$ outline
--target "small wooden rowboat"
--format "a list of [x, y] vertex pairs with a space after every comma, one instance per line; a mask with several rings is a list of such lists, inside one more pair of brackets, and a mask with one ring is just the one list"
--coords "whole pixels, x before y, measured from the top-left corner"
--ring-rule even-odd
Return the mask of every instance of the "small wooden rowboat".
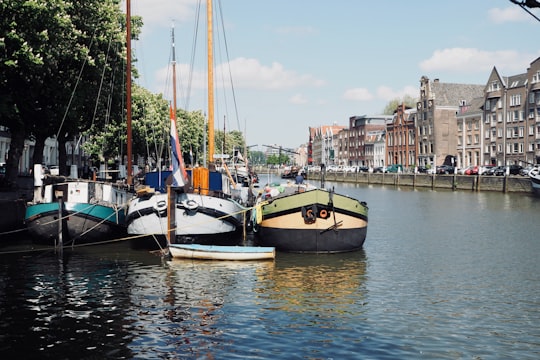
[[275, 259], [275, 247], [231, 246], [208, 245], [192, 244], [169, 244], [169, 252], [173, 258], [205, 259], [210, 260], [260, 260]]

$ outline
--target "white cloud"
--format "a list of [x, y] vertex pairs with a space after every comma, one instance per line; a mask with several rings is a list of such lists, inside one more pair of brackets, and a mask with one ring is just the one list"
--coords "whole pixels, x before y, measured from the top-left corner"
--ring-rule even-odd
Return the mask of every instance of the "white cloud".
[[294, 94], [289, 100], [290, 103], [299, 105], [308, 103], [308, 101], [307, 99], [304, 95], [300, 94]]
[[364, 88], [353, 88], [345, 91], [344, 95], [343, 93], [343, 98], [347, 100], [360, 101], [369, 101], [374, 99], [374, 96], [370, 93], [368, 89]]
[[227, 74], [229, 65], [235, 84], [240, 87], [256, 89], [278, 90], [288, 88], [293, 88], [301, 86], [312, 86], [319, 87], [325, 85], [324, 81], [315, 78], [311, 75], [307, 74], [299, 74], [293, 71], [287, 70], [279, 62], [273, 62], [270, 66], [266, 66], [260, 63], [257, 59], [240, 57], [231, 61], [229, 64], [223, 64], [217, 67], [216, 73], [222, 71]]
[[[139, 1], [131, 1], [131, 8], [132, 15], [143, 16], [144, 29], [143, 33], [151, 30], [156, 27], [170, 27], [172, 22], [180, 21], [178, 22], [190, 21], [192, 22], [195, 17], [194, 12], [198, 0], [177, 0], [173, 1], [167, 0], [143, 0]], [[122, 7], [125, 8], [125, 3]]]
[[400, 90], [395, 90], [387, 86], [380, 86], [377, 90], [377, 98], [382, 100], [389, 101], [393, 100], [397, 98], [402, 99], [406, 95], [408, 95], [415, 98], [419, 96], [419, 91], [418, 87], [411, 86], [407, 86]]
[[458, 73], [466, 73], [489, 72], [495, 66], [499, 70], [503, 69], [506, 72], [515, 72], [520, 73], [525, 71], [529, 65], [530, 60], [535, 58], [539, 55], [519, 53], [513, 50], [487, 51], [471, 48], [450, 48], [448, 49], [436, 50], [429, 59], [422, 61], [419, 66], [421, 70], [429, 72], [437, 72], [448, 71]]
[[[299, 74], [293, 71], [287, 70], [279, 63], [275, 62], [270, 66], [264, 66], [258, 60], [245, 58], [241, 57], [233, 60], [229, 63], [216, 66], [214, 73], [215, 80], [214, 80], [216, 87], [230, 87], [230, 76], [232, 76], [234, 88], [242, 88], [264, 90], [275, 90], [295, 88], [306, 86], [311, 87], [320, 87], [324, 85], [324, 81], [315, 78], [308, 74]], [[207, 85], [206, 67], [204, 70], [199, 69], [193, 72], [192, 77], [192, 89], [206, 89]], [[176, 69], [179, 87], [182, 83], [186, 83], [189, 76], [189, 66], [186, 64], [177, 64]], [[162, 68], [157, 71], [154, 78], [156, 83], [167, 84], [171, 74], [171, 68], [168, 66]]]
[[515, 6], [509, 7], [503, 9], [497, 8], [489, 9], [488, 13], [490, 20], [496, 23], [519, 22], [529, 21], [533, 18], [528, 14], [521, 8], [516, 5]]

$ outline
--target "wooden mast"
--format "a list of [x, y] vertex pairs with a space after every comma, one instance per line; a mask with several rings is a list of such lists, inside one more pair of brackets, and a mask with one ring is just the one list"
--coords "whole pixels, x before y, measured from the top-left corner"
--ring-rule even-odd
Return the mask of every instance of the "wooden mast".
[[208, 68], [208, 154], [209, 164], [214, 162], [214, 100], [213, 67], [213, 40], [212, 17], [212, 0], [207, 0], [207, 36]]
[[[176, 194], [171, 185], [167, 185], [167, 211], [168, 215], [167, 228], [167, 238], [168, 244], [176, 243]], [[173, 24], [171, 33], [172, 49], [172, 64], [173, 86], [173, 112], [172, 116], [176, 122], [177, 111], [176, 88], [176, 67], [175, 50], [174, 27], [174, 22]]]
[[127, 50], [126, 75], [127, 73], [126, 82], [126, 107], [127, 129], [127, 182], [128, 186], [133, 185], [132, 176], [132, 130], [131, 117], [132, 113], [131, 100], [131, 0], [126, 0], [126, 46]]

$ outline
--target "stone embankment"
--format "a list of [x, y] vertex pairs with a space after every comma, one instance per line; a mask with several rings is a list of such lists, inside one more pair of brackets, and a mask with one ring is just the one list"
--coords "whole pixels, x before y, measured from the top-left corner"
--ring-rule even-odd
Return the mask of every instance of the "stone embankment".
[[[372, 184], [416, 187], [436, 189], [462, 190], [475, 191], [492, 191], [508, 193], [532, 193], [531, 185], [529, 177], [517, 175], [503, 176], [476, 176], [451, 174], [447, 175], [416, 174], [406, 173], [366, 173], [362, 172], [356, 173], [330, 173], [325, 174], [325, 182], [342, 182], [364, 184]], [[307, 178], [316, 179], [320, 179], [320, 173], [309, 173]], [[258, 174], [263, 174], [266, 169], [262, 169]], [[277, 170], [273, 174], [278, 175]]]

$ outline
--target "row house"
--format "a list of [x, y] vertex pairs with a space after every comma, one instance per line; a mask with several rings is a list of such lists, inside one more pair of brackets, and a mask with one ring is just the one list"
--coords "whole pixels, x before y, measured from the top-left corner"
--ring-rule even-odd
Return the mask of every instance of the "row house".
[[425, 75], [420, 78], [420, 96], [417, 105], [416, 123], [417, 165], [422, 166], [434, 166], [443, 164], [448, 158], [455, 159], [457, 144], [457, 125], [456, 116], [459, 111], [459, 105], [464, 104], [475, 98], [483, 96], [485, 86], [481, 85], [446, 83], [441, 83], [438, 78], [431, 82]]
[[385, 166], [386, 162], [385, 155], [386, 151], [385, 136], [385, 131], [379, 130], [373, 131], [368, 131], [365, 141], [365, 166], [373, 168]]
[[493, 69], [488, 79], [483, 96], [462, 107], [457, 115], [457, 135], [458, 141], [457, 152], [458, 166], [463, 167], [474, 165], [504, 165], [519, 164], [524, 165], [540, 162], [540, 57], [531, 63], [526, 73], [506, 77], [500, 75], [496, 68]]
[[345, 126], [334, 124], [332, 125], [324, 125], [314, 129], [312, 144], [312, 148], [313, 164], [316, 165], [324, 164], [325, 166], [337, 164], [338, 159], [336, 156], [336, 152], [338, 152], [339, 132], [345, 128]]
[[349, 118], [349, 124], [348, 135], [349, 139], [348, 150], [348, 165], [369, 166], [368, 159], [366, 152], [366, 142], [368, 138], [368, 134], [385, 131], [387, 123], [392, 121], [392, 115], [381, 115], [371, 116], [363, 115], [361, 116], [353, 116]]
[[398, 106], [393, 119], [387, 126], [386, 133], [386, 152], [387, 156], [385, 164], [400, 164], [405, 167], [414, 166], [417, 161], [416, 136], [416, 111], [412, 111], [403, 104]]

